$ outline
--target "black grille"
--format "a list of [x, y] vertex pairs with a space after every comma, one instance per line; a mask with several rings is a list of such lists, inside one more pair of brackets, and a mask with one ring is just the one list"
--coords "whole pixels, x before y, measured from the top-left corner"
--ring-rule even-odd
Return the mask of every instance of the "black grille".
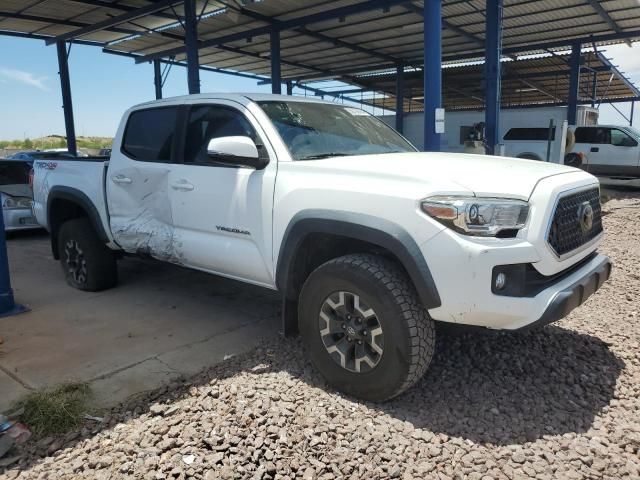
[[[561, 256], [578, 248], [597, 237], [602, 231], [601, 208], [598, 187], [573, 194], [561, 198], [556, 207], [548, 237], [548, 242], [557, 255]], [[585, 230], [581, 217], [588, 203], [591, 207], [593, 214], [592, 227]]]

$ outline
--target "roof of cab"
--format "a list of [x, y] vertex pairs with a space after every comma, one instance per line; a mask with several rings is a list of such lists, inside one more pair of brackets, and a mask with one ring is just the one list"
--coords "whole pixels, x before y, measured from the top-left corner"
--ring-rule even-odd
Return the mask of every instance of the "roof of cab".
[[234, 101], [244, 105], [252, 101], [256, 102], [265, 101], [289, 101], [314, 103], [335, 104], [315, 97], [309, 97], [259, 93], [223, 93], [210, 92], [205, 93], [168, 97], [150, 101], [135, 105], [129, 109], [134, 110], [155, 105], [170, 104], [179, 104], [188, 100], [206, 100], [221, 99]]

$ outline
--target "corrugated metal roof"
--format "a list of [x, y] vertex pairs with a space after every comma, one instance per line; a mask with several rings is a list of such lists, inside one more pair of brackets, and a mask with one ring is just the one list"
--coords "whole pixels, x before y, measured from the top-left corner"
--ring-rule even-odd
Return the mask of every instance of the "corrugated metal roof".
[[[555, 55], [544, 57], [502, 62], [502, 91], [501, 98], [503, 107], [558, 104], [566, 104], [569, 94], [569, 55]], [[583, 54], [579, 88], [579, 99], [583, 101], [619, 100], [639, 98], [640, 92], [601, 53], [587, 52]], [[484, 64], [460, 66], [456, 65], [443, 69], [443, 105], [447, 110], [484, 109]], [[395, 109], [395, 93], [396, 77], [395, 71], [358, 77], [355, 83], [376, 94], [366, 92], [362, 98], [366, 103], [391, 110]], [[422, 71], [405, 72], [404, 107], [405, 111], [422, 111], [424, 94]]]
[[[388, 6], [313, 22], [283, 31], [281, 42], [282, 77], [296, 79], [334, 78], [350, 81], [363, 72], [390, 67], [399, 61], [412, 65], [421, 65], [423, 52], [423, 1], [390, 2]], [[522, 54], [543, 52], [539, 44], [553, 42], [569, 45], [573, 39], [594, 37], [599, 45], [626, 41], [617, 36], [634, 32], [629, 39], [640, 39], [640, 1], [632, 0], [504, 0], [504, 47], [506, 54], [518, 49]], [[200, 53], [201, 65], [263, 75], [270, 74], [270, 50], [269, 35], [263, 28], [273, 23], [297, 19], [314, 14], [362, 4], [363, 0], [289, 0], [237, 1], [197, 0], [196, 10], [203, 15], [198, 26], [199, 40], [205, 41], [262, 28], [262, 33], [203, 48]], [[84, 25], [91, 25], [153, 3], [145, 0], [0, 0], [0, 31], [14, 31], [29, 34], [54, 36], [73, 31]], [[107, 29], [82, 36], [80, 40], [95, 42], [110, 50], [144, 56], [184, 46], [184, 30], [176, 16], [183, 17], [183, 7], [177, 5]], [[443, 56], [445, 60], [480, 58], [484, 55], [485, 0], [444, 0], [443, 5]], [[174, 60], [184, 61], [185, 52], [177, 52]]]

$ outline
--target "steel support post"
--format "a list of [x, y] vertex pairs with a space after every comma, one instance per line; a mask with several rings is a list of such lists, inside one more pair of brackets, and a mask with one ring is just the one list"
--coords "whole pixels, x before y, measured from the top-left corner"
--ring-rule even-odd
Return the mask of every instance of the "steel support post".
[[280, 50], [280, 32], [277, 28], [273, 27], [270, 33], [270, 50], [271, 72], [271, 76], [272, 94], [281, 94], [281, 73]]
[[10, 280], [6, 242], [5, 227], [2, 209], [0, 207], [0, 317], [8, 316], [26, 311], [25, 307], [15, 303]]
[[77, 149], [72, 101], [69, 72], [68, 67], [68, 55], [65, 41], [58, 41], [56, 44], [61, 88], [65, 126], [67, 142], [67, 148], [69, 152], [75, 155], [77, 154]]
[[572, 46], [572, 50], [570, 58], [570, 86], [569, 93], [567, 118], [569, 125], [575, 125], [577, 118], [580, 73], [581, 55], [581, 43], [574, 43]]
[[485, 68], [485, 99], [486, 104], [485, 113], [485, 126], [487, 154], [492, 155], [497, 154], [496, 148], [500, 141], [501, 71], [502, 37], [503, 0], [488, 0], [486, 10]]
[[184, 13], [185, 41], [187, 68], [188, 86], [188, 94], [195, 94], [200, 93], [199, 60], [197, 25], [198, 20], [197, 18], [195, 0], [185, 0], [184, 5]]
[[153, 59], [154, 76], [155, 96], [156, 99], [162, 99], [162, 82], [161, 63], [159, 59]]
[[404, 105], [404, 64], [398, 64], [396, 70], [396, 94], [395, 123], [395, 127], [398, 132], [403, 133]]
[[441, 135], [436, 132], [436, 110], [442, 107], [442, 73], [441, 69], [442, 47], [442, 6], [440, 0], [425, 0], [423, 13], [424, 33], [424, 66], [423, 70], [424, 82], [424, 151], [441, 151]]

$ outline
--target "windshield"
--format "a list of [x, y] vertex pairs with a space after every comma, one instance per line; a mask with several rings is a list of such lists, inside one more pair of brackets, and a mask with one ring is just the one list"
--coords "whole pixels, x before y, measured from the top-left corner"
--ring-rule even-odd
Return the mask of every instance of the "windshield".
[[639, 132], [636, 128], [630, 127], [625, 127], [628, 132], [629, 133], [637, 139], [640, 139], [640, 130]]
[[417, 150], [401, 136], [379, 119], [359, 109], [337, 105], [318, 103], [289, 101], [263, 101], [258, 103], [273, 123], [295, 160], [309, 160], [336, 156], [376, 154], [403, 152], [414, 152]]

